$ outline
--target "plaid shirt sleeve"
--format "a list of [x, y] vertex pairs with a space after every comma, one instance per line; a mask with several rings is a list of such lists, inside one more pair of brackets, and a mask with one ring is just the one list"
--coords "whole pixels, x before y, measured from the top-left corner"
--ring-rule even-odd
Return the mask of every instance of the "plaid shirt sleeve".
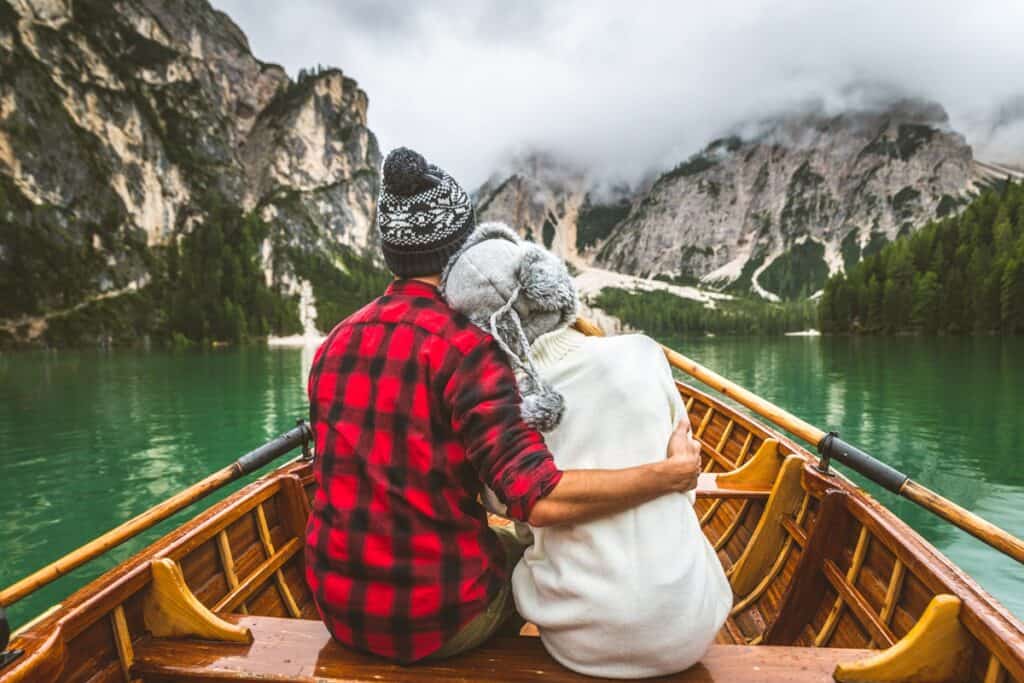
[[487, 338], [467, 353], [447, 384], [445, 391], [448, 404], [452, 407], [451, 422], [482, 482], [490, 487], [507, 507], [507, 516], [525, 522], [536, 502], [551, 492], [562, 477], [540, 433], [523, 422], [520, 411], [521, 400], [514, 374], [494, 340]]

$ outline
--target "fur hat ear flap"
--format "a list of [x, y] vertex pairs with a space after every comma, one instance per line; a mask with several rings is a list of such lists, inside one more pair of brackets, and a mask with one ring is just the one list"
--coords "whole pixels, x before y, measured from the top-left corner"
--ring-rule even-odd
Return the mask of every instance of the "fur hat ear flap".
[[548, 432], [557, 427], [563, 416], [565, 409], [564, 396], [545, 384], [541, 383], [533, 393], [524, 393], [521, 406], [521, 415], [525, 423], [541, 432]]
[[498, 344], [506, 354], [515, 372], [522, 401], [520, 408], [523, 421], [539, 431], [549, 431], [557, 427], [561, 420], [565, 408], [563, 396], [541, 379], [530, 356], [529, 343], [523, 330], [518, 314], [513, 306], [516, 296], [505, 307], [494, 314], [487, 322], [487, 327]]
[[571, 275], [563, 261], [534, 244], [526, 244], [525, 253], [518, 266], [517, 276], [521, 289], [521, 295], [527, 302], [531, 309], [558, 313], [560, 324], [565, 325], [574, 321], [577, 315], [578, 297]]

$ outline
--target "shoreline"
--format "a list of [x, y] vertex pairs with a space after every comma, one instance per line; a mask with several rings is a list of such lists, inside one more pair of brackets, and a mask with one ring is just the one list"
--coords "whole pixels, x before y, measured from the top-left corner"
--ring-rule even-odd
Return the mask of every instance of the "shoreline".
[[266, 342], [267, 347], [272, 348], [295, 348], [318, 347], [326, 339], [325, 335], [305, 333], [307, 334], [285, 336], [281, 337], [275, 336], [268, 336]]

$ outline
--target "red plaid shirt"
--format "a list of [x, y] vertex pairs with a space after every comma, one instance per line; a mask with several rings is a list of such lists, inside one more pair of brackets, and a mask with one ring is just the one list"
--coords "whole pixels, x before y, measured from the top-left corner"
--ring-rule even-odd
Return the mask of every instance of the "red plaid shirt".
[[312, 427], [315, 431], [317, 488], [306, 537], [307, 580], [324, 621], [336, 639], [355, 648], [407, 663], [431, 654], [488, 605], [505, 582], [504, 553], [477, 498], [484, 482], [507, 504], [511, 516], [525, 521], [536, 501], [551, 492], [561, 477], [539, 433], [521, 422], [519, 395], [514, 374], [493, 338], [450, 309], [433, 286], [413, 280], [393, 282], [385, 294], [337, 325], [315, 356], [308, 383]]

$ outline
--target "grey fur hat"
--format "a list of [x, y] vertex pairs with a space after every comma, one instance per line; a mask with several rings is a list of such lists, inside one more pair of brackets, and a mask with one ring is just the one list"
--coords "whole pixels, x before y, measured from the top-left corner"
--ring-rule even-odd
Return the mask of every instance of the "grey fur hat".
[[570, 274], [562, 261], [539, 246], [524, 240], [503, 223], [480, 223], [442, 273], [441, 290], [451, 307], [465, 315], [475, 324], [491, 333], [508, 356], [519, 380], [524, 421], [538, 429], [548, 431], [557, 426], [564, 411], [564, 398], [541, 380], [530, 356], [529, 346], [541, 335], [567, 326], [576, 320], [578, 295]]

